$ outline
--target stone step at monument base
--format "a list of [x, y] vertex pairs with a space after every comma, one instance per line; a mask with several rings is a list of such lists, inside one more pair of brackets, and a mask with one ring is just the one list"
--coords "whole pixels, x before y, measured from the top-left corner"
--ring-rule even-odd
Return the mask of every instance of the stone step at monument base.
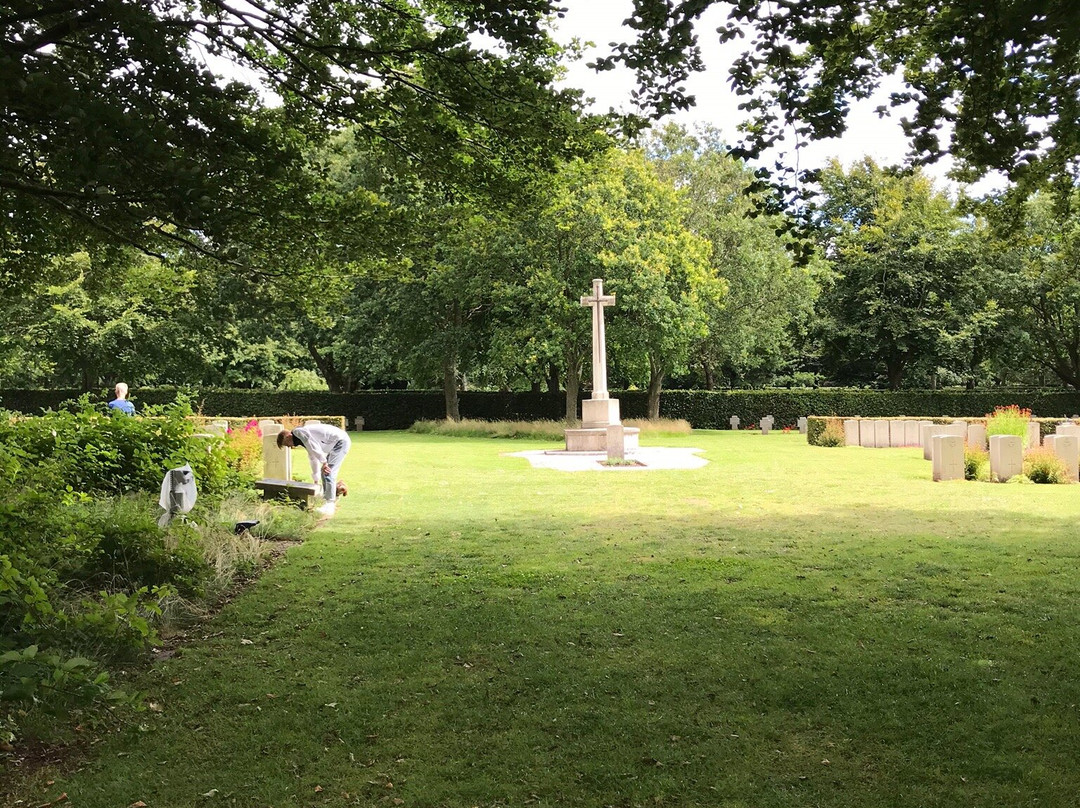
[[282, 479], [261, 479], [254, 483], [255, 488], [261, 492], [264, 498], [278, 499], [284, 497], [307, 508], [312, 507], [314, 499], [319, 492], [319, 488], [316, 484]]
[[[607, 430], [605, 426], [601, 428], [581, 428], [564, 430], [567, 452], [607, 452]], [[639, 428], [627, 427], [624, 430], [624, 452], [630, 452], [639, 449]]]

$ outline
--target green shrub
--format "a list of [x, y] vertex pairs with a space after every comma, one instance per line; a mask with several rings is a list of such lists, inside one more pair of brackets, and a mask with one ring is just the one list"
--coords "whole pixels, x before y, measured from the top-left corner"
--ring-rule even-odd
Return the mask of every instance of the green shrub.
[[969, 447], [965, 447], [965, 480], [985, 480], [989, 479], [989, 454], [985, 451], [977, 448]]
[[1056, 484], [1068, 482], [1065, 463], [1051, 451], [1047, 449], [1035, 449], [1027, 453], [1024, 462], [1024, 475], [1033, 482], [1039, 484]]
[[0, 446], [14, 455], [19, 464], [18, 474], [40, 491], [61, 491], [69, 487], [72, 491], [96, 494], [122, 494], [135, 491], [157, 492], [166, 470], [187, 464], [192, 467], [200, 494], [217, 495], [238, 483], [238, 475], [229, 463], [229, 455], [223, 442], [192, 438], [196, 426], [188, 417], [192, 411], [185, 400], [158, 409], [148, 408], [147, 414], [134, 417], [112, 415], [101, 405], [92, 405], [85, 397], [68, 409], [28, 418], [0, 418]]

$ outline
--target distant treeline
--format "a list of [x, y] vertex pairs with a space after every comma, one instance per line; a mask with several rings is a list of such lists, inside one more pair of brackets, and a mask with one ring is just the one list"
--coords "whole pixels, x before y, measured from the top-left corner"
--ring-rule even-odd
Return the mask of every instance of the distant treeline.
[[[660, 416], [685, 419], [698, 429], [728, 429], [731, 415], [738, 415], [743, 427], [756, 423], [765, 415], [774, 415], [777, 427], [793, 425], [799, 416], [818, 415], [881, 417], [916, 416], [981, 416], [1000, 406], [1016, 404], [1029, 409], [1038, 416], [1055, 417], [1080, 414], [1080, 392], [1059, 390], [899, 391], [829, 388], [706, 391], [673, 390], [662, 393]], [[132, 391], [131, 397], [138, 407], [170, 403], [182, 392], [191, 397], [193, 408], [204, 415], [230, 417], [326, 414], [344, 416], [350, 429], [355, 429], [357, 416], [363, 418], [363, 430], [406, 429], [416, 421], [442, 419], [446, 410], [442, 391], [389, 390], [341, 394], [319, 391], [211, 390], [182, 391], [171, 387]], [[563, 413], [563, 394], [520, 392], [462, 392], [460, 402], [462, 417], [489, 420], [559, 420]], [[0, 407], [29, 415], [57, 408], [81, 395], [75, 390], [0, 390]], [[624, 418], [644, 418], [647, 404], [645, 391], [615, 391]], [[106, 400], [104, 393], [91, 397]]]

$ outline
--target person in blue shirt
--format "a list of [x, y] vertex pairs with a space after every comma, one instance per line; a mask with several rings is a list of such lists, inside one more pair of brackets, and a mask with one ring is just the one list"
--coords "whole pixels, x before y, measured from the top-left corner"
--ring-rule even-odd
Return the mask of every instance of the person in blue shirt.
[[121, 382], [116, 384], [115, 389], [116, 398], [108, 403], [108, 408], [130, 415], [135, 415], [135, 407], [127, 398], [129, 388], [126, 383]]

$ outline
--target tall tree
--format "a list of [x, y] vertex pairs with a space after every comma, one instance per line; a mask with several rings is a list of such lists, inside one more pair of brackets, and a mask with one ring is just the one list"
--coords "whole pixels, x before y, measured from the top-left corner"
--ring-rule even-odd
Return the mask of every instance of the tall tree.
[[1020, 344], [1023, 355], [1015, 359], [1032, 361], [1071, 387], [1080, 388], [1080, 213], [1080, 198], [1074, 197], [1070, 206], [1063, 206], [1046, 194], [1038, 194], [1024, 205], [1022, 228], [995, 245], [1000, 273], [997, 289], [1005, 306], [1014, 319], [1010, 324], [1026, 337]]
[[824, 252], [832, 259], [835, 276], [818, 299], [826, 358], [838, 373], [850, 380], [872, 381], [881, 371], [890, 389], [898, 389], [915, 367], [936, 368], [946, 336], [959, 334], [979, 314], [989, 318], [993, 312], [981, 295], [978, 281], [980, 252], [971, 225], [962, 219], [947, 196], [935, 191], [930, 180], [918, 172], [899, 175], [882, 170], [869, 157], [846, 171], [835, 160], [822, 174], [822, 213], [828, 234]]
[[504, 329], [513, 336], [503, 341], [520, 345], [539, 375], [554, 361], [565, 378], [565, 418], [576, 421], [581, 375], [591, 351], [591, 322], [579, 299], [590, 290], [592, 278], [603, 278], [608, 290], [622, 295], [608, 327], [611, 360], [627, 378], [649, 383], [653, 412], [658, 408], [659, 393], [665, 376], [684, 361], [692, 338], [704, 328], [703, 305], [718, 290], [708, 273], [708, 244], [684, 228], [685, 211], [673, 187], [662, 182], [640, 152], [612, 150], [594, 160], [571, 160], [560, 173], [545, 205], [511, 237], [519, 246], [507, 251], [519, 264], [520, 280], [503, 294]]
[[790, 330], [809, 317], [817, 291], [814, 275], [820, 265], [796, 266], [787, 248], [791, 238], [782, 234], [786, 226], [780, 214], [751, 216], [755, 212], [753, 171], [744, 163], [731, 157], [717, 130], [704, 128], [693, 134], [674, 124], [653, 132], [646, 141], [646, 149], [661, 176], [679, 188], [688, 212], [687, 226], [712, 244], [710, 259], [715, 275], [726, 284], [726, 292], [709, 311], [707, 335], [698, 341], [693, 359], [701, 368], [705, 386], [712, 390], [720, 373], [741, 377], [756, 370], [770, 371], [789, 358]]

